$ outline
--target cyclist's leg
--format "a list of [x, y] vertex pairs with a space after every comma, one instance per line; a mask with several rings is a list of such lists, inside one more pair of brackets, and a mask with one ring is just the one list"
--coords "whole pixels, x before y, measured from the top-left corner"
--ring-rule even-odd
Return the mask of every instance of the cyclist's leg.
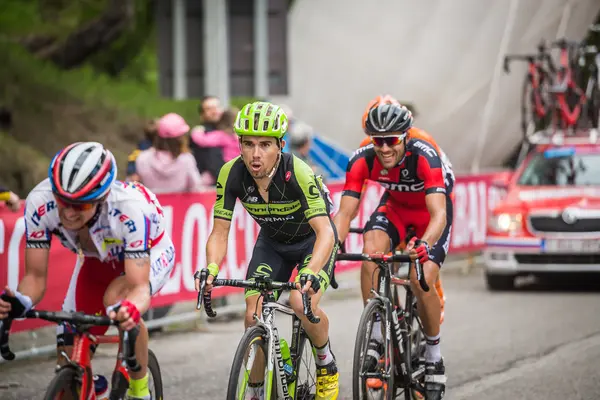
[[[334, 247], [325, 264], [321, 268], [318, 274], [320, 286], [319, 291], [311, 296], [311, 308], [315, 316], [320, 317], [320, 322], [316, 324], [311, 323], [307, 320], [303, 309], [302, 296], [299, 291], [294, 291], [290, 293], [290, 304], [294, 310], [296, 315], [301, 319], [304, 329], [311, 340], [312, 344], [317, 348], [325, 346], [328, 342], [329, 321], [327, 315], [319, 305], [320, 300], [330, 284], [335, 264], [335, 256], [337, 252], [337, 238]], [[313, 255], [313, 251], [316, 238], [314, 237], [300, 244], [302, 245], [300, 258], [301, 262], [298, 265], [298, 270], [300, 270], [308, 265]], [[295, 255], [293, 251], [289, 253]]]
[[[78, 258], [67, 292], [62, 309], [65, 311], [78, 311], [88, 314], [105, 315], [105, 308], [102, 301], [103, 294], [110, 283], [121, 271], [113, 269], [111, 264], [105, 264], [95, 258]], [[62, 365], [66, 364], [66, 359], [60, 354], [64, 351], [70, 358], [74, 339], [74, 334], [72, 328], [66, 324], [57, 325], [57, 364]], [[108, 383], [104, 377], [100, 377], [98, 382], [94, 382], [97, 389], [101, 392], [102, 388], [107, 389]], [[97, 335], [101, 335], [105, 333], [108, 328], [99, 326], [90, 328], [91, 333]], [[90, 359], [93, 355], [95, 347], [90, 350]], [[66, 393], [64, 397], [67, 400], [71, 394]]]
[[[260, 277], [276, 280], [286, 281], [290, 277], [281, 274], [281, 272], [286, 270], [285, 266], [286, 262], [278, 253], [275, 248], [275, 244], [261, 233], [258, 236], [254, 247], [252, 256], [248, 264], [246, 276], [246, 280], [254, 280]], [[259, 291], [246, 289], [245, 296], [246, 310], [244, 324], [246, 329], [255, 324], [254, 314], [260, 316], [262, 308], [262, 299], [259, 299]], [[274, 293], [278, 297], [279, 293]]]
[[[370, 217], [364, 229], [364, 234], [363, 238], [364, 242], [363, 253], [387, 253], [398, 246], [400, 242], [400, 236], [399, 232], [405, 232], [402, 223], [397, 217], [391, 222], [388, 205], [383, 204], [378, 207]], [[361, 267], [361, 289], [363, 300], [365, 304], [371, 296], [371, 289], [375, 287], [378, 279], [378, 271], [375, 263], [364, 261]]]
[[[416, 279], [416, 271], [411, 267], [411, 288], [417, 298], [419, 315], [424, 327], [424, 333], [428, 336], [433, 337], [439, 335], [441, 315], [441, 302], [437, 290], [431, 290], [428, 292], [424, 292]], [[429, 287], [434, 288], [439, 278], [440, 269], [445, 259], [450, 242], [450, 237], [453, 211], [452, 202], [448, 196], [446, 203], [446, 209], [447, 217], [446, 226], [439, 239], [431, 248], [430, 260], [423, 265], [424, 274]], [[430, 220], [426, 219], [424, 223], [423, 220], [415, 220], [414, 223], [417, 229], [417, 236], [421, 238]], [[405, 213], [410, 214], [410, 218], [419, 215], [412, 210], [406, 210]]]
[[[150, 265], [149, 288], [150, 296], [155, 295], [167, 281], [174, 266], [175, 258], [175, 248], [170, 240], [163, 238], [159, 244], [151, 248], [150, 255]], [[139, 327], [140, 331], [136, 340], [135, 352], [136, 358], [141, 367], [140, 372], [129, 371], [131, 378], [129, 395], [141, 398], [149, 394], [147, 384], [148, 344], [149, 337], [147, 328], [142, 320], [140, 320]], [[126, 279], [126, 276], [122, 275], [114, 279], [110, 284], [106, 290], [103, 297], [103, 303], [105, 308], [122, 300], [129, 295], [130, 286]], [[142, 314], [147, 310], [139, 309], [140, 313]]]
[[[315, 362], [317, 369], [316, 399], [336, 399], [339, 393], [339, 374], [334, 356], [331, 350], [329, 336], [329, 321], [327, 315], [319, 305], [320, 300], [330, 284], [334, 268], [338, 245], [337, 233], [334, 228], [335, 243], [331, 253], [318, 273], [320, 288], [318, 292], [311, 296], [311, 308], [315, 316], [320, 318], [319, 323], [315, 324], [309, 322], [304, 314], [301, 292], [297, 291], [290, 292], [290, 303], [296, 314], [300, 319], [303, 327], [315, 349]], [[293, 249], [302, 251], [301, 257], [297, 259], [295, 250], [289, 253], [296, 260], [300, 259], [299, 269], [306, 267], [312, 259], [316, 236], [297, 245], [303, 249]]]
[[[246, 277], [247, 280], [254, 280], [259, 277], [268, 278], [277, 281], [288, 281], [289, 275], [285, 276], [286, 264], [282, 257], [278, 254], [274, 247], [274, 243], [261, 234], [259, 234], [253, 252], [252, 256], [249, 262]], [[246, 329], [256, 324], [254, 314], [260, 316], [262, 309], [262, 298], [260, 298], [258, 291], [245, 289], [245, 294], [246, 310], [244, 324]], [[264, 361], [265, 357], [262, 354], [262, 350], [258, 348], [254, 363], [252, 367], [248, 381], [250, 386], [255, 388], [257, 397], [261, 397], [264, 384], [264, 372], [265, 368]], [[291, 266], [287, 268], [291, 270]], [[278, 297], [278, 293], [274, 294]]]
[[[426, 341], [426, 348], [425, 355], [426, 369], [425, 386], [428, 398], [438, 399], [442, 398], [445, 391], [446, 375], [440, 347], [441, 303], [436, 289], [424, 292], [416, 279], [416, 271], [411, 267], [411, 287], [417, 298], [417, 309], [422, 322]], [[440, 269], [444, 261], [449, 247], [453, 212], [451, 199], [447, 197], [446, 202], [447, 220], [445, 229], [439, 239], [431, 248], [430, 260], [423, 265], [424, 275], [429, 285], [432, 289], [439, 277]], [[426, 228], [426, 224], [417, 227], [417, 236], [421, 236]]]

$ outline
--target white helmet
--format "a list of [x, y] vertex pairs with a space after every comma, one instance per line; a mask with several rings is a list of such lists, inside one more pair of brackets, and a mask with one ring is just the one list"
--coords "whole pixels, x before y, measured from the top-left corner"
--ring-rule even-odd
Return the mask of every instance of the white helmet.
[[96, 142], [78, 142], [70, 145], [58, 152], [53, 159], [48, 170], [50, 180], [54, 194], [67, 202], [84, 203], [99, 201], [108, 193], [112, 184], [116, 180], [117, 172], [117, 166], [113, 154], [101, 144]]

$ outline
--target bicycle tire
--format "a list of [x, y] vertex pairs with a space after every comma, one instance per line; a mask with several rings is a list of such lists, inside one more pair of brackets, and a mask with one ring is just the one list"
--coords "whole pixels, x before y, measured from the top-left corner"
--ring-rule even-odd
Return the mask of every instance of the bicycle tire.
[[[312, 400], [315, 398], [316, 382], [313, 378], [312, 382], [304, 382], [300, 383], [301, 371], [301, 360], [300, 363], [296, 369], [296, 381], [294, 391], [294, 400]], [[307, 345], [311, 351], [312, 360], [314, 364], [313, 346], [310, 340], [304, 331], [302, 331], [297, 353], [301, 359], [304, 349]], [[306, 376], [309, 378], [315, 376], [313, 371], [308, 371], [307, 367], [307, 372]]]
[[[249, 347], [255, 340], [259, 340], [258, 345], [262, 348], [265, 361], [265, 368], [267, 368], [267, 343], [265, 340], [267, 333], [265, 329], [261, 326], [253, 326], [246, 330], [240, 341], [236, 350], [230, 373], [226, 399], [231, 400], [236, 400], [238, 391], [238, 378], [242, 369], [245, 359], [246, 352]], [[277, 383], [276, 379], [273, 379], [271, 391], [271, 400], [277, 400]], [[273, 378], [276, 376], [273, 373]]]
[[[376, 311], [381, 315], [382, 322], [389, 323], [390, 318], [386, 313], [386, 309], [382, 301], [377, 298], [372, 298], [367, 303], [361, 315], [356, 336], [354, 352], [352, 378], [353, 384], [352, 389], [353, 395], [353, 399], [357, 400], [365, 398], [364, 392], [366, 392], [365, 388], [361, 386], [360, 369], [362, 360], [365, 358], [364, 350], [366, 350], [370, 336], [370, 331], [372, 326], [371, 321]], [[395, 387], [394, 380], [395, 376], [394, 356], [390, 358], [390, 376], [387, 383], [387, 390], [382, 399], [391, 400], [395, 398]]]
[[[54, 377], [50, 383], [44, 396], [44, 400], [55, 400], [59, 395], [67, 390], [71, 392], [73, 399], [78, 399], [79, 395], [78, 390], [81, 391], [80, 383], [76, 380], [79, 374], [73, 367], [67, 366], [69, 367], [64, 367], [57, 371]], [[90, 380], [90, 389], [93, 389], [93, 384]]]
[[[530, 136], [537, 132], [546, 128], [547, 127], [548, 113], [548, 104], [545, 103], [542, 88], [534, 89], [530, 79], [526, 78], [523, 82], [521, 97], [521, 127], [524, 140], [531, 143]], [[545, 116], [539, 116], [536, 111], [535, 96], [536, 90], [546, 114]], [[547, 77], [540, 77], [540, 86], [546, 85], [545, 81]], [[533, 129], [530, 129], [531, 124], [533, 124]]]
[[150, 349], [148, 349], [148, 370], [152, 378], [154, 386], [154, 391], [152, 399], [161, 400], [163, 399], [163, 385], [161, 372], [159, 363], [157, 358], [154, 352]]
[[587, 116], [590, 122], [592, 128], [597, 129], [599, 124], [600, 118], [600, 86], [595, 77], [590, 78], [592, 87], [591, 89], [591, 93], [588, 100], [588, 111]]

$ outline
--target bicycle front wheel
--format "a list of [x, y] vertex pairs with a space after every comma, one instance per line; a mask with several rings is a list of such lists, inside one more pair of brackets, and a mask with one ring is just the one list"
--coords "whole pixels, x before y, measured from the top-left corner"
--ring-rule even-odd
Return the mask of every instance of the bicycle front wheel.
[[[72, 399], [79, 399], [81, 390], [81, 382], [78, 378], [78, 373], [74, 368], [66, 367], [59, 370], [49, 385], [43, 400]], [[93, 390], [93, 384], [90, 376], [90, 386], [87, 390]]]
[[300, 342], [297, 350], [298, 354], [297, 359], [295, 362], [295, 370], [297, 375], [294, 382], [290, 384], [288, 388], [291, 394], [293, 394], [295, 390], [294, 400], [311, 400], [315, 398], [316, 388], [316, 376], [315, 351], [310, 340], [303, 330], [300, 336]]
[[268, 351], [268, 346], [267, 333], [263, 327], [259, 326], [254, 326], [246, 330], [241, 340], [235, 354], [229, 379], [227, 395], [227, 400], [243, 400], [249, 397], [254, 397], [260, 399], [268, 399], [273, 400], [277, 399], [277, 383], [274, 377], [274, 367], [268, 368], [268, 363], [267, 359]]
[[162, 377], [159, 364], [156, 356], [153, 351], [149, 349], [148, 360], [148, 367], [149, 379], [148, 386], [150, 390], [152, 400], [163, 400], [163, 388]]
[[385, 332], [393, 331], [392, 327], [387, 327], [389, 321], [384, 304], [381, 300], [374, 298], [369, 301], [363, 311], [360, 320], [355, 343], [353, 366], [353, 399], [357, 400], [368, 399], [381, 399], [390, 400], [395, 397], [394, 375], [395, 375], [393, 347], [391, 343], [386, 349], [385, 343], [382, 347], [384, 351], [376, 362], [372, 362], [372, 356], [368, 356], [371, 362], [367, 362], [370, 342], [374, 332], [373, 327], [375, 321], [380, 321], [381, 331], [379, 337], [385, 338]]

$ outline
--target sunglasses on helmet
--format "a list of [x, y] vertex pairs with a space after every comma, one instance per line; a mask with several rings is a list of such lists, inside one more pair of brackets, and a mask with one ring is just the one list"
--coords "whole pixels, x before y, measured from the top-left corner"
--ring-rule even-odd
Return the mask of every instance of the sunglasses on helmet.
[[62, 199], [57, 196], [55, 196], [56, 201], [59, 206], [63, 208], [67, 208], [71, 209], [75, 211], [87, 211], [92, 209], [96, 203], [71, 203], [66, 201]]
[[406, 136], [406, 132], [402, 134], [396, 135], [375, 136], [371, 136], [371, 140], [374, 145], [378, 147], [383, 147], [386, 143], [388, 147], [391, 147], [400, 144]]

